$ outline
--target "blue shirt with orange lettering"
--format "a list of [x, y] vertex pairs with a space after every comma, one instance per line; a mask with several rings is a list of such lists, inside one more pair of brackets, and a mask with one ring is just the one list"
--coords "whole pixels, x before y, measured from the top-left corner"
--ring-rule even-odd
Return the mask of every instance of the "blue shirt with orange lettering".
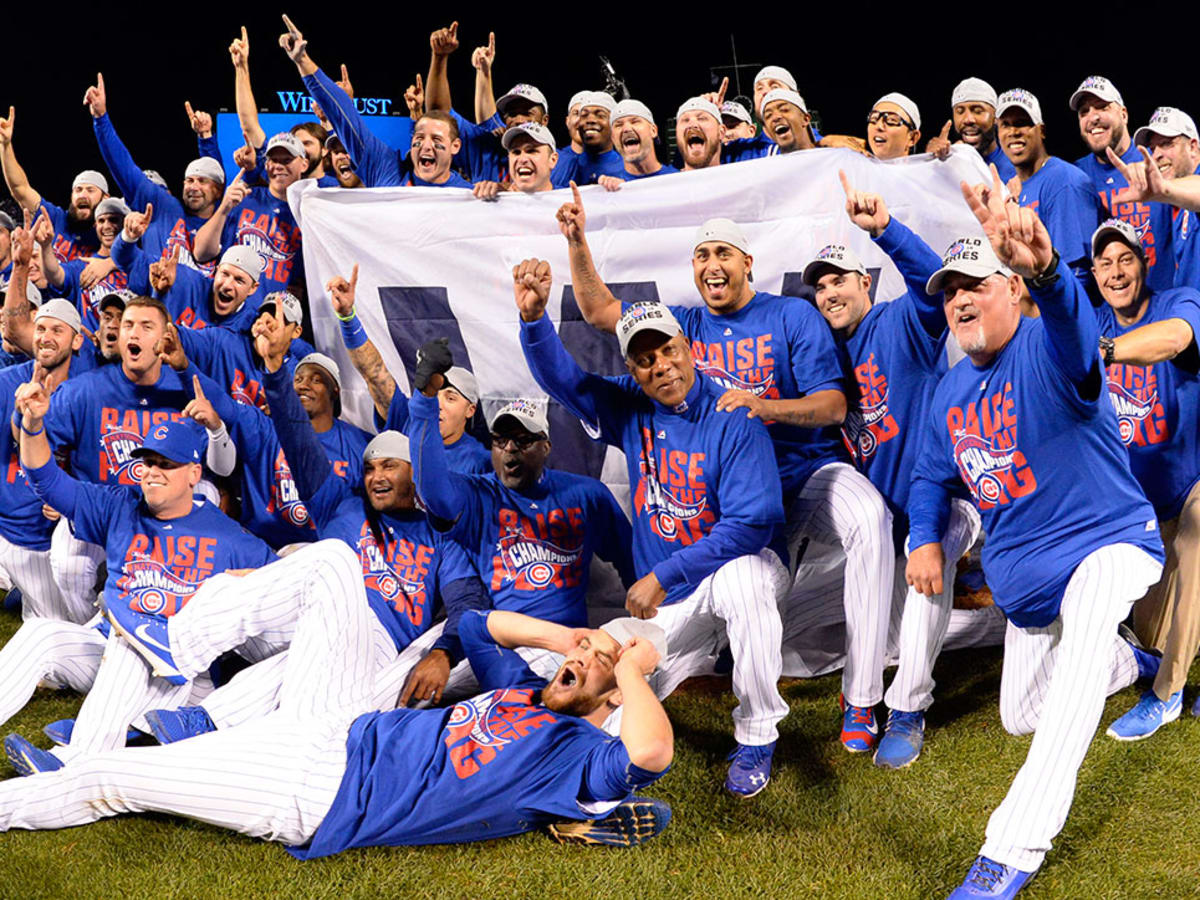
[[1091, 273], [1091, 236], [1101, 220], [1103, 211], [1090, 179], [1084, 172], [1059, 158], [1051, 156], [1033, 176], [1023, 184], [1019, 198], [1020, 205], [1035, 210], [1045, 226], [1055, 247], [1064, 261], [1075, 270], [1077, 279], [1083, 277], [1083, 273]]
[[419, 494], [431, 516], [451, 524], [447, 533], [465, 547], [498, 608], [519, 612], [572, 627], [587, 625], [586, 597], [592, 553], [613, 564], [626, 585], [632, 584], [631, 528], [610, 490], [598, 480], [545, 468], [536, 484], [520, 491], [503, 486], [496, 474], [464, 475], [450, 470], [438, 427], [438, 401], [416, 392], [410, 401], [410, 427], [414, 474]]
[[987, 537], [982, 556], [984, 572], [996, 603], [1016, 626], [1045, 627], [1056, 619], [1067, 583], [1082, 560], [1100, 547], [1123, 542], [1140, 547], [1161, 563], [1165, 556], [1154, 512], [1129, 468], [1129, 456], [1121, 440], [1112, 403], [1107, 399], [1095, 317], [1086, 294], [1062, 262], [1054, 285], [1031, 291], [1042, 317], [1021, 318], [1015, 334], [986, 366], [975, 366], [969, 358], [952, 368], [937, 386], [931, 406], [928, 432], [916, 467], [909, 505], [911, 547], [941, 540], [945, 527], [945, 495], [960, 482], [966, 485], [981, 514]]
[[93, 332], [98, 331], [100, 318], [99, 303], [107, 294], [128, 288], [139, 294], [149, 292], [148, 263], [141, 253], [133, 265], [134, 273], [132, 283], [129, 275], [118, 267], [90, 288], [82, 288], [79, 278], [88, 264], [85, 260], [77, 258], [61, 264], [65, 282], [58, 289], [61, 295], [75, 305], [80, 314], [83, 325]]
[[942, 373], [937, 370], [945, 352], [946, 324], [940, 293], [932, 298], [924, 291], [927, 280], [942, 265], [939, 257], [914, 233], [894, 217], [875, 241], [904, 275], [907, 291], [891, 302], [876, 302], [844, 344], [859, 388], [858, 410], [848, 415], [844, 428], [858, 464], [897, 515], [906, 510], [912, 474], [928, 418], [928, 406]]
[[213, 305], [214, 282], [195, 270], [179, 266], [176, 271], [175, 282], [166, 292], [158, 295], [167, 307], [172, 319], [178, 326], [195, 329], [203, 329], [209, 327], [221, 327], [236, 332], [249, 331], [259, 312], [259, 308], [264, 296], [264, 282], [260, 280], [258, 289], [245, 300], [241, 307], [226, 315], [216, 314]]
[[[832, 334], [823, 318], [808, 301], [757, 291], [747, 305], [732, 313], [716, 315], [703, 306], [670, 306], [692, 346], [692, 355], [698, 369], [724, 389], [743, 390], [767, 399], [795, 399], [823, 390], [844, 390], [844, 374]], [[767, 425], [776, 449], [776, 459], [786, 504], [798, 493], [811, 474], [826, 463], [847, 459], [838, 428], [813, 429], [773, 422]]]
[[[1172, 208], [1166, 204], [1141, 202], [1121, 202], [1116, 196], [1128, 186], [1128, 180], [1107, 160], [1090, 153], [1074, 162], [1089, 178], [1100, 200], [1104, 212], [1109, 216], [1119, 218], [1132, 226], [1139, 236], [1145, 255], [1147, 269], [1146, 282], [1151, 290], [1160, 291], [1171, 287], [1174, 279], [1172, 240]], [[1126, 164], [1141, 163], [1143, 158], [1137, 146], [1132, 143], [1121, 157]]]
[[[452, 443], [443, 445], [446, 455], [446, 465], [452, 471], [464, 474], [487, 474], [493, 471], [491, 452], [470, 434], [465, 432]], [[383, 427], [392, 430], [407, 434], [409, 417], [409, 398], [397, 388], [393, 395]], [[377, 424], [381, 421], [376, 414]]]
[[82, 256], [92, 256], [99, 248], [99, 240], [94, 228], [94, 219], [90, 219], [85, 223], [73, 223], [64, 209], [43, 198], [40, 209], [45, 211], [54, 228], [53, 251], [60, 263]]
[[1005, 154], [999, 144], [997, 139], [990, 153], [983, 157], [985, 165], [995, 165], [1001, 179], [1005, 184], [1017, 174], [1015, 167]]
[[[141, 463], [129, 454], [142, 445], [144, 436], [152, 426], [168, 421], [183, 419], [182, 409], [192, 397], [179, 375], [165, 364], [153, 385], [135, 385], [124, 373], [122, 364], [103, 366], [69, 379], [53, 393], [45, 422], [48, 440], [54, 449], [70, 449], [72, 472], [83, 480], [111, 485], [140, 486]], [[140, 352], [149, 354], [153, 348], [146, 347]]]
[[150, 511], [140, 493], [121, 488], [84, 483], [70, 477], [52, 460], [28, 474], [39, 496], [70, 520], [77, 538], [106, 547], [107, 576], [103, 593], [106, 607], [112, 609], [122, 605], [141, 613], [169, 617], [180, 611], [207, 578], [230, 569], [255, 568], [268, 564], [276, 557], [272, 550], [203, 498], [193, 498], [191, 511], [178, 518], [160, 519]]
[[[1176, 287], [1188, 287], [1200, 289], [1200, 238], [1196, 235], [1200, 227], [1200, 217], [1196, 212], [1180, 208], [1173, 210], [1173, 249], [1176, 267], [1173, 284]], [[1200, 166], [1192, 174], [1200, 176]]]
[[330, 430], [316, 433], [317, 439], [323, 448], [336, 476], [344, 480], [353, 489], [359, 489], [363, 481], [363, 452], [374, 435], [340, 419], [335, 419]]
[[[263, 385], [264, 370], [260, 358], [255, 354], [252, 336], [246, 331], [235, 331], [222, 327], [197, 329], [184, 327], [177, 330], [181, 347], [187, 357], [199, 370], [219, 384], [234, 401], [254, 406], [266, 412], [266, 401]], [[299, 359], [315, 351], [303, 338], [296, 338], [282, 363], [289, 376], [293, 374]]]
[[564, 347], [548, 316], [521, 324], [521, 339], [527, 362], [540, 387], [582, 420], [590, 435], [625, 451], [634, 515], [634, 559], [638, 578], [653, 572], [666, 594], [666, 604], [687, 598], [705, 578], [730, 560], [771, 548], [782, 562], [789, 560], [781, 529], [784, 518], [782, 494], [774, 488], [778, 478], [771, 438], [761, 421], [748, 419], [743, 410], [717, 411], [716, 404], [725, 389], [699, 371], [683, 403], [670, 409], [647, 397], [631, 376], [601, 377], [583, 372]]
[[233, 245], [248, 245], [259, 253], [264, 265], [259, 282], [261, 291], [266, 294], [287, 289], [290, 282], [303, 280], [301, 246], [302, 242], [301, 231], [286, 200], [276, 199], [265, 186], [251, 189], [245, 199], [229, 213], [222, 232], [221, 251]]
[[20, 465], [19, 449], [8, 424], [12, 419], [15, 403], [14, 395], [17, 387], [31, 380], [34, 363], [30, 361], [0, 369], [0, 411], [5, 425], [0, 436], [0, 462], [3, 466], [3, 476], [0, 480], [0, 536], [14, 545], [38, 551], [47, 551], [50, 547], [50, 537], [56, 523], [49, 520], [42, 514], [42, 502], [29, 483]]
[[363, 714], [352, 723], [346, 741], [346, 770], [331, 807], [307, 846], [287, 848], [297, 858], [308, 859], [330, 855], [353, 847], [475, 842], [536, 830], [554, 821], [599, 818], [664, 775], [634, 766], [623, 743], [584, 719], [550, 710], [540, 703], [541, 680], [512, 651], [498, 646], [487, 631], [485, 612], [464, 614], [460, 629], [467, 656], [484, 692], [447, 709], [401, 709]]
[[1145, 313], [1134, 325], [1122, 326], [1107, 303], [1096, 310], [1100, 333], [1114, 338], [1150, 324], [1180, 318], [1192, 328], [1192, 343], [1176, 357], [1149, 366], [1115, 363], [1106, 367], [1109, 397], [1116, 412], [1120, 436], [1129, 452], [1131, 469], [1161, 520], [1177, 518], [1186, 498], [1200, 477], [1200, 357], [1195, 336], [1200, 333], [1200, 292], [1192, 288], [1178, 288], [1150, 295]]

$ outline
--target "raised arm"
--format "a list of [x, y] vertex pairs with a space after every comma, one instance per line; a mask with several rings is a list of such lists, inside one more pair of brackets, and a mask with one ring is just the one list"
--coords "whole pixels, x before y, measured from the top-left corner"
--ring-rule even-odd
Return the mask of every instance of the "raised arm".
[[241, 127], [256, 149], [262, 147], [266, 140], [266, 135], [259, 122], [256, 102], [252, 90], [248, 65], [249, 43], [246, 27], [241, 26], [241, 37], [230, 44], [229, 52], [235, 71], [235, 95], [236, 107]]
[[198, 262], [206, 262], [217, 257], [221, 251], [221, 242], [225, 224], [230, 214], [245, 198], [250, 192], [244, 181], [245, 169], [240, 169], [238, 173], [227, 187], [221, 202], [212, 216], [197, 231], [194, 238], [193, 255]]
[[66, 279], [66, 275], [53, 250], [54, 228], [44, 208], [38, 214], [37, 219], [33, 226], [33, 238], [40, 248], [43, 273], [50, 284], [56, 287], [62, 287]]
[[659, 663], [659, 655], [651, 642], [644, 638], [635, 637], [626, 642], [621, 648], [614, 670], [617, 686], [621, 696], [622, 715], [620, 727], [620, 739], [633, 766], [656, 774], [665, 771], [673, 760], [674, 741], [671, 723], [661, 703], [650, 686], [647, 678]]
[[1106, 149], [1109, 160], [1127, 180], [1129, 186], [1114, 197], [1114, 202], [1162, 202], [1178, 208], [1200, 213], [1200, 176], [1192, 175], [1171, 179], [1164, 178], [1153, 161], [1150, 153], [1145, 146], [1138, 146], [1144, 158], [1143, 162], [1127, 164], [1116, 155], [1110, 147]]
[[577, 185], [572, 181], [570, 185], [573, 197], [571, 202], [563, 204], [556, 214], [562, 234], [567, 239], [572, 283], [576, 300], [585, 321], [600, 330], [613, 333], [622, 312], [620, 302], [611, 292], [598, 275], [586, 238], [586, 215]]
[[454, 21], [449, 27], [436, 30], [430, 34], [431, 58], [430, 67], [425, 87], [425, 111], [441, 110], [449, 111], [452, 105], [447, 70], [447, 62], [449, 57], [459, 46], [457, 35], [458, 22]]
[[326, 289], [341, 327], [343, 341], [355, 367], [366, 382], [376, 410], [379, 416], [386, 420], [397, 386], [376, 347], [370, 340], [355, 311], [355, 298], [359, 267], [357, 263], [353, 266], [350, 281], [338, 276], [326, 284]]
[[[12, 267], [5, 294], [0, 322], [0, 333], [5, 341], [14, 346], [27, 355], [33, 355], [33, 332], [32, 305], [28, 297], [29, 269], [35, 246], [32, 234], [27, 228], [17, 228], [11, 233], [12, 255]], [[24, 211], [26, 218], [30, 217], [28, 211]]]
[[492, 73], [495, 54], [495, 33], [490, 31], [488, 46], [474, 49], [472, 56], [472, 64], [476, 70], [474, 104], [475, 121], [479, 124], [484, 124], [497, 113]]
[[97, 143], [106, 166], [112, 174], [127, 204], [131, 207], [157, 200], [157, 192], [164, 190], [151, 183], [118, 136], [112, 123], [107, 114], [107, 95], [102, 73], [98, 72], [96, 84], [88, 88], [83, 101], [93, 118], [93, 128]]
[[19, 449], [21, 466], [39, 497], [47, 504], [69, 518], [74, 518], [81, 485], [54, 462], [43, 420], [50, 406], [50, 394], [45, 382], [45, 374], [40, 365], [35, 363], [31, 381], [18, 387], [15, 399], [15, 412], [19, 417]]
[[437, 393], [444, 384], [443, 373], [451, 367], [452, 363], [446, 340], [441, 339], [424, 344], [419, 355], [428, 368], [423, 372], [419, 361], [417, 379], [409, 405], [409, 419], [408, 434], [411, 442], [413, 471], [418, 493], [430, 515], [444, 523], [456, 523], [467, 507], [471, 490], [466, 476], [449, 469], [439, 427], [439, 409]]
[[10, 105], [8, 118], [0, 118], [0, 169], [3, 173], [8, 190], [15, 200], [26, 210], [35, 211], [40, 206], [42, 199], [40, 194], [30, 186], [26, 173], [17, 161], [13, 147], [13, 139], [15, 116], [15, 108]]

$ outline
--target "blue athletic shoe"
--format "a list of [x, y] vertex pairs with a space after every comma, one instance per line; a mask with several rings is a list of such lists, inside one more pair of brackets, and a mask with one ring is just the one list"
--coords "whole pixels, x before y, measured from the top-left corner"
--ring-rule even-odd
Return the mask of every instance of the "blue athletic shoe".
[[548, 828], [551, 837], [558, 843], [628, 847], [640, 845], [662, 832], [671, 819], [671, 807], [665, 802], [651, 798], [635, 796], [617, 805], [609, 815], [602, 819], [582, 821], [568, 821], [551, 824]]
[[970, 900], [970, 898], [991, 898], [991, 900], [1003, 900], [1014, 897], [1033, 876], [1035, 872], [1026, 872], [1002, 864], [983, 856], [978, 856], [974, 862], [963, 883], [950, 894], [948, 900]]
[[[50, 723], [43, 728], [43, 732], [51, 741], [60, 746], [65, 746], [69, 744], [72, 736], [75, 719], [68, 718]], [[143, 732], [131, 727], [127, 732], [126, 741], [130, 742], [145, 736]]]
[[1174, 693], [1165, 701], [1159, 699], [1152, 689], [1144, 692], [1136, 704], [1127, 712], [1112, 723], [1105, 733], [1110, 737], [1120, 741], [1135, 741], [1147, 738], [1163, 726], [1178, 719], [1182, 710], [1182, 690]]
[[843, 720], [840, 738], [842, 744], [851, 753], [869, 752], [874, 749], [879, 739], [880, 730], [873, 707], [860, 707], [847, 704], [843, 696], [839, 694], [839, 703], [843, 712]]
[[20, 613], [22, 607], [23, 597], [19, 588], [14, 587], [5, 594], [3, 601], [3, 610], [14, 612]]
[[160, 744], [167, 744], [217, 730], [215, 725], [202, 706], [185, 706], [173, 710], [163, 709], [149, 711], [144, 714], [152, 734]]
[[19, 775], [25, 776], [58, 770], [64, 766], [63, 762], [48, 752], [34, 746], [19, 734], [11, 733], [4, 740], [4, 750], [10, 762]]
[[177, 685], [187, 684], [188, 679], [181, 675], [175, 665], [169, 644], [168, 621], [165, 617], [147, 614], [130, 608], [125, 604], [117, 604], [108, 608], [108, 618], [114, 628], [149, 664], [154, 675]]
[[1118, 628], [1119, 635], [1130, 647], [1134, 654], [1138, 669], [1138, 679], [1151, 679], [1155, 678], [1160, 668], [1162, 655], [1160, 651], [1145, 647], [1131, 628], [1123, 623]]
[[886, 729], [873, 757], [874, 765], [884, 768], [898, 769], [906, 767], [917, 759], [923, 747], [924, 717], [923, 711], [908, 712], [899, 710], [891, 710], [888, 717]]
[[1195, 717], [1200, 717], [1200, 697], [1199, 695], [1191, 708], [1191, 715]]
[[767, 786], [770, 781], [773, 752], [777, 742], [764, 745], [744, 745], [739, 743], [727, 758], [732, 760], [725, 784], [726, 790], [732, 794], [743, 799], [753, 797]]

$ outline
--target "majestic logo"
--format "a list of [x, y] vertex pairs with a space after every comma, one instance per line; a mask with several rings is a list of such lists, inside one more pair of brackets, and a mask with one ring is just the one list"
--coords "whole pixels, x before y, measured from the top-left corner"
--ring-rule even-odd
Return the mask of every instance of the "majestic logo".
[[557, 721], [557, 717], [543, 707], [532, 705], [532, 689], [500, 689], [454, 705], [445, 725], [443, 742], [447, 746], [451, 763], [458, 778], [468, 778], [493, 761], [504, 748], [518, 741], [534, 730]]
[[1004, 490], [1003, 474], [1011, 471], [1016, 453], [1015, 446], [1006, 450], [997, 448], [979, 436], [961, 431], [955, 432], [954, 456], [962, 478], [977, 499], [991, 503], [999, 502]]
[[199, 588], [201, 582], [188, 580], [171, 571], [166, 565], [139, 552], [133, 561], [125, 564], [123, 573], [116, 583], [123, 597], [127, 597], [131, 609], [152, 615], [171, 616], [180, 610]]

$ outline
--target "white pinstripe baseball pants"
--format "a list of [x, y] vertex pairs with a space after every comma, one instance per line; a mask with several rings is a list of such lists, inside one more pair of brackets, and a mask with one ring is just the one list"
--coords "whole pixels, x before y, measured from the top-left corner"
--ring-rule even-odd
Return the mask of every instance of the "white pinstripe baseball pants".
[[0, 536], [0, 566], [7, 575], [12, 587], [20, 589], [22, 596], [21, 610], [23, 619], [50, 618], [82, 624], [95, 615], [95, 607], [89, 607], [83, 616], [80, 610], [68, 606], [53, 576], [49, 550], [36, 550], [17, 545]]
[[68, 688], [85, 694], [92, 686], [106, 643], [104, 636], [96, 628], [45, 618], [26, 620], [0, 651], [0, 725], [8, 721], [24, 707], [40, 683], [57, 688]]
[[[929, 597], [906, 585], [897, 647], [899, 656], [897, 670], [885, 695], [885, 702], [889, 709], [908, 711], [924, 711], [933, 703], [933, 668], [943, 646], [953, 609], [954, 585], [957, 563], [978, 537], [981, 525], [978, 513], [971, 503], [956, 499], [951, 502], [950, 515], [946, 531], [941, 542], [945, 561], [942, 593], [935, 597]], [[897, 572], [897, 583], [903, 582], [903, 572]]]
[[858, 706], [873, 706], [883, 698], [883, 673], [892, 596], [895, 560], [892, 544], [892, 516], [880, 494], [865, 476], [846, 463], [828, 463], [810, 476], [788, 513], [788, 547], [790, 556], [804, 537], [843, 547], [846, 557], [843, 600], [846, 629], [846, 656], [843, 674], [843, 693], [847, 703]]
[[75, 538], [67, 519], [62, 517], [52, 534], [49, 563], [53, 579], [58, 588], [67, 612], [63, 619], [82, 623], [88, 621], [96, 612], [98, 569], [106, 559], [105, 548]]
[[667, 697], [686, 677], [710, 671], [712, 662], [727, 636], [733, 659], [732, 688], [739, 705], [733, 710], [734, 734], [739, 744], [764, 745], [778, 739], [777, 724], [787, 715], [789, 707], [777, 690], [782, 667], [780, 604], [789, 580], [786, 569], [772, 550], [764, 550], [756, 555], [735, 558], [701, 581], [692, 595], [672, 605], [660, 607], [652, 620], [666, 631], [668, 653], [649, 681], [659, 699]]
[[302, 617], [296, 628], [279, 698], [279, 710], [257, 722], [158, 747], [127, 748], [89, 757], [59, 771], [0, 782], [0, 830], [60, 828], [83, 824], [121, 813], [154, 811], [179, 814], [264, 839], [299, 845], [310, 839], [329, 810], [345, 772], [345, 744], [350, 723], [371, 706], [378, 623], [366, 602], [359, 559], [340, 541], [324, 541], [272, 565], [274, 579], [300, 584]]
[[1075, 570], [1064, 593], [1059, 616], [1046, 628], [1021, 628], [1008, 624], [999, 706], [1005, 729], [1014, 734], [1035, 733], [1029, 751], [1006, 796], [990, 817], [981, 854], [1024, 871], [1036, 870], [1051, 847], [1053, 838], [1061, 831], [1073, 799], [1078, 771], [1098, 725], [1106, 696], [1135, 682], [1137, 665], [1129, 646], [1117, 635], [1117, 628], [1132, 606], [1161, 575], [1162, 566], [1141, 549], [1128, 544], [1112, 544], [1093, 551]]

